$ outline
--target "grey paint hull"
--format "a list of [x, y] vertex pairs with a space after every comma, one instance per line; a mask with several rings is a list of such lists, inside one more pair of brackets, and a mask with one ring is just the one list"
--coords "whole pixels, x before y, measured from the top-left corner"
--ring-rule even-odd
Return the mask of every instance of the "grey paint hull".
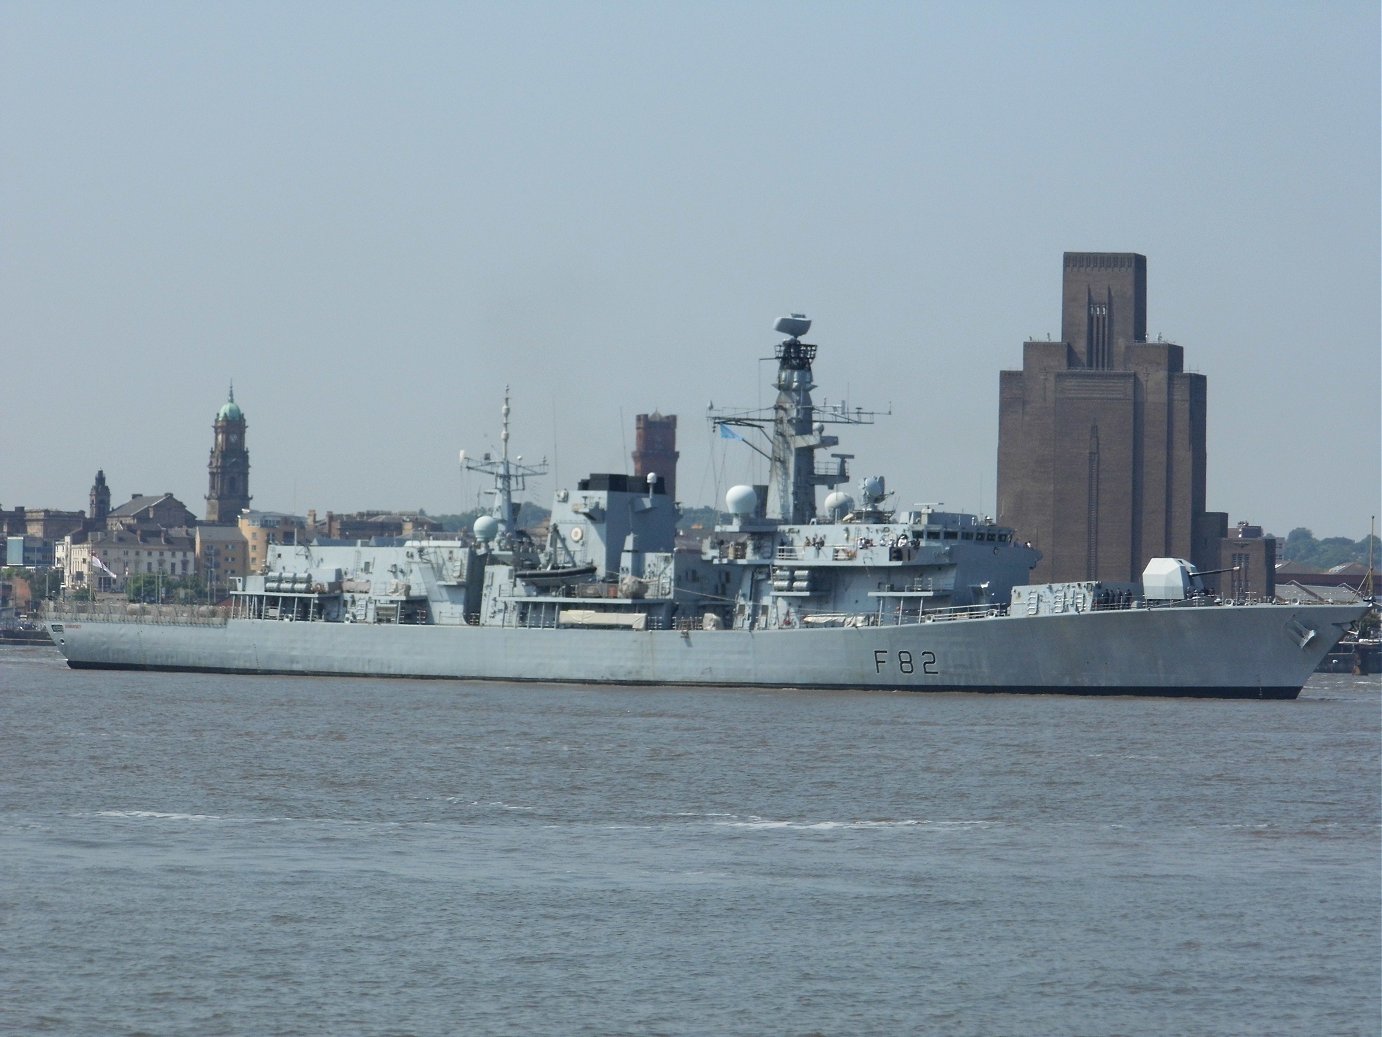
[[1032, 617], [1000, 617], [846, 629], [690, 632], [300, 623], [243, 620], [211, 625], [73, 619], [53, 626], [54, 640], [73, 667], [550, 682], [1102, 694], [1134, 694], [1293, 698], [1345, 627], [1360, 614], [1360, 607], [1251, 605], [1119, 611]]

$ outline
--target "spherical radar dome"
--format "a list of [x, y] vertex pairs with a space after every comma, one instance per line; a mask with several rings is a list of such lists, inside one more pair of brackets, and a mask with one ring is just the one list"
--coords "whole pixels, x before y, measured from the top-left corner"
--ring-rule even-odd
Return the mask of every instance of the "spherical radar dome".
[[483, 515], [475, 520], [473, 528], [476, 539], [483, 543], [492, 542], [498, 534], [499, 523], [493, 516]]
[[753, 487], [745, 485], [737, 485], [732, 487], [726, 492], [725, 499], [728, 512], [737, 516], [746, 516], [752, 514], [756, 508], [758, 500], [757, 495]]
[[825, 497], [824, 506], [827, 515], [836, 520], [854, 509], [854, 499], [849, 495], [841, 491], [833, 491]]

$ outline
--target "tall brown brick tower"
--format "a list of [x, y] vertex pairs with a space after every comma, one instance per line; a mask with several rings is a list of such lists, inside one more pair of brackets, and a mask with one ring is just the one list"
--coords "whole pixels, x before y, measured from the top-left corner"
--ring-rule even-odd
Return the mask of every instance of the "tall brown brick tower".
[[1197, 562], [1222, 515], [1206, 516], [1206, 379], [1183, 371], [1183, 347], [1168, 342], [1146, 342], [1146, 258], [1136, 253], [1064, 253], [1061, 342], [1025, 342], [1022, 371], [1001, 371], [998, 464], [998, 518], [1044, 553], [1032, 575], [1033, 581], [1137, 580], [1150, 556], [1174, 556]]
[[676, 469], [679, 453], [676, 449], [676, 415], [666, 416], [656, 413], [636, 415], [636, 445], [632, 456], [635, 477], [644, 478], [652, 472], [662, 477], [667, 495], [676, 502]]

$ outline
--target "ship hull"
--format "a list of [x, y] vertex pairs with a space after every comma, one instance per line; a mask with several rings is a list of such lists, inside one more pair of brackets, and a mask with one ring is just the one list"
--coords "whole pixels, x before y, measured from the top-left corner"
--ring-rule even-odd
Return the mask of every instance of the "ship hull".
[[1000, 617], [852, 628], [745, 631], [656, 631], [545, 629], [238, 620], [212, 625], [74, 619], [50, 624], [54, 640], [73, 668], [91, 668], [601, 684], [737, 686], [919, 691], [1272, 698], [1294, 698], [1326, 652], [1361, 610], [1352, 607], [1254, 605], [1148, 609], [1030, 617]]

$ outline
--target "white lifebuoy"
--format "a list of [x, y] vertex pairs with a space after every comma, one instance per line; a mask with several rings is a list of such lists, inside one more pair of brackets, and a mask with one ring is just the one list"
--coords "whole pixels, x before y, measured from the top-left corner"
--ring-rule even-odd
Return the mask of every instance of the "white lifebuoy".
[[583, 537], [583, 530], [579, 527], [574, 527], [570, 533], [570, 539], [575, 542], [579, 542]]

